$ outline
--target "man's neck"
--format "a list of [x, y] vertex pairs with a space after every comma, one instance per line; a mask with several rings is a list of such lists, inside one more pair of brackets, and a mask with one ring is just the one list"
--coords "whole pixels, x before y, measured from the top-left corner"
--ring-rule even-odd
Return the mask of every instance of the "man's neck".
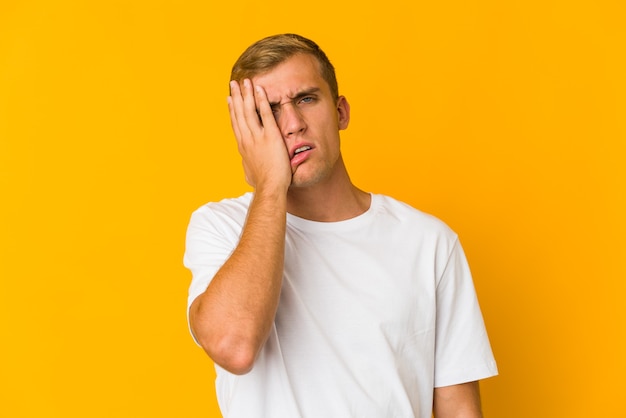
[[369, 209], [371, 202], [371, 195], [359, 189], [351, 183], [348, 173], [344, 170], [343, 179], [311, 187], [290, 189], [287, 196], [287, 211], [293, 215], [310, 220], [322, 222], [334, 222], [353, 218], [362, 214]]

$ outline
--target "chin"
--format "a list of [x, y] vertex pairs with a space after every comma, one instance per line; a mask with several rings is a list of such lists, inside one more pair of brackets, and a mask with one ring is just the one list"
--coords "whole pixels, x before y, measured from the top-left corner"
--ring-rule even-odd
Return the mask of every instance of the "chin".
[[292, 182], [290, 188], [295, 189], [302, 189], [312, 187], [317, 185], [321, 183], [325, 177], [320, 173], [315, 173], [311, 175], [304, 175], [297, 173], [292, 177]]
[[330, 181], [333, 176], [334, 171], [334, 167], [326, 165], [316, 167], [312, 165], [302, 165], [296, 169], [292, 177], [292, 182], [290, 188], [307, 188], [322, 185], [322, 184]]

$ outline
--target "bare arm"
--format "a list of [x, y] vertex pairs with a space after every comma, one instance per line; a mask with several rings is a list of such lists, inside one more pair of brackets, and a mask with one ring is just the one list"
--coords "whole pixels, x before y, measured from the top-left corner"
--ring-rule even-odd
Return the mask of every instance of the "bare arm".
[[[287, 150], [275, 122], [264, 91], [260, 90], [254, 95], [250, 81], [245, 81], [242, 90], [238, 83], [231, 83], [231, 95], [229, 103], [232, 124], [242, 158], [247, 181], [256, 189], [239, 243], [231, 255], [214, 277], [205, 292], [196, 298], [190, 308], [189, 316], [192, 330], [196, 338], [211, 358], [223, 368], [237, 374], [243, 374], [250, 371], [258, 353], [268, 337], [278, 305], [283, 273], [286, 220], [286, 193], [292, 178]], [[263, 123], [259, 122], [258, 107]]]
[[435, 418], [483, 418], [482, 414], [478, 381], [461, 384], [436, 388], [434, 390], [434, 402], [433, 409]]

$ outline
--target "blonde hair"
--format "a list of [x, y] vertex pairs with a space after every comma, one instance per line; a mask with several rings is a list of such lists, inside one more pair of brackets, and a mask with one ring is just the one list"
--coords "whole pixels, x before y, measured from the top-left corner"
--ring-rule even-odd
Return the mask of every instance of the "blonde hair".
[[332, 95], [335, 100], [339, 98], [335, 69], [325, 54], [315, 42], [296, 34], [280, 34], [267, 37], [256, 42], [246, 49], [234, 64], [231, 73], [231, 80], [235, 80], [240, 81], [246, 78], [251, 78], [255, 76], [269, 71], [289, 58], [296, 54], [301, 53], [309, 54], [315, 57], [319, 63], [321, 76], [328, 83]]

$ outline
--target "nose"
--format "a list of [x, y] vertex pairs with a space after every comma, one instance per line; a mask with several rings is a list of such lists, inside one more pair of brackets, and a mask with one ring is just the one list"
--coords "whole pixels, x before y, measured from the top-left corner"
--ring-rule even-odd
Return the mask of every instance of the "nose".
[[281, 106], [279, 118], [279, 126], [284, 137], [289, 137], [302, 132], [306, 129], [306, 124], [298, 108], [292, 103], [286, 103]]

